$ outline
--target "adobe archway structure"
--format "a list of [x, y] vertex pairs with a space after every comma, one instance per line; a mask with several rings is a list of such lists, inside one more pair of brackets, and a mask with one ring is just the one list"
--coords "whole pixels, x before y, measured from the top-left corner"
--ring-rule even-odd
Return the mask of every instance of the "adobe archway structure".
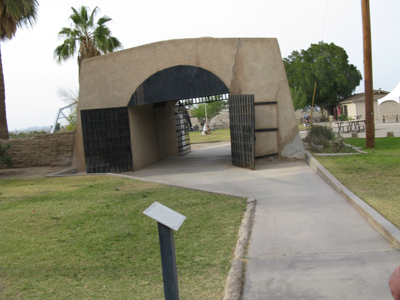
[[[255, 139], [254, 156], [258, 158], [274, 155], [290, 158], [302, 157], [304, 151], [297, 124], [287, 79], [277, 39], [273, 38], [198, 38], [163, 41], [124, 50], [82, 61], [81, 65], [77, 131], [75, 144], [73, 165], [77, 170], [91, 172], [101, 172], [106, 169], [93, 167], [97, 163], [110, 165], [103, 156], [109, 156], [112, 164], [125, 163], [135, 171], [166, 157], [179, 156], [174, 110], [177, 100], [226, 93], [230, 95], [254, 95]], [[176, 88], [169, 92], [165, 81], [169, 76], [164, 76], [164, 85], [157, 84], [157, 75], [180, 73], [176, 82], [170, 82]], [[114, 168], [113, 170], [126, 170], [126, 168]], [[92, 161], [88, 161], [88, 156], [92, 156]]]

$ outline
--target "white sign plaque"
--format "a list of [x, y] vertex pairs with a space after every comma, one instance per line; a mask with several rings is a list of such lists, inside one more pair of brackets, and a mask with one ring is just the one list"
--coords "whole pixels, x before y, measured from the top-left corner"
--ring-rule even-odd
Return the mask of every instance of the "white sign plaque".
[[154, 202], [151, 206], [146, 209], [143, 213], [144, 214], [155, 220], [160, 223], [176, 231], [177, 231], [182, 224], [186, 218], [186, 217], [179, 213], [157, 202]]

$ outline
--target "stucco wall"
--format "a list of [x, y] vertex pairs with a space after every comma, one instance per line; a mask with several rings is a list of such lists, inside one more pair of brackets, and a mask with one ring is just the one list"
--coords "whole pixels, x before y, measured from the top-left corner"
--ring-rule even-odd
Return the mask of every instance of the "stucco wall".
[[159, 147], [160, 159], [170, 157], [174, 157], [179, 156], [178, 143], [176, 128], [174, 107], [176, 102], [174, 101], [169, 101], [165, 107], [161, 108], [154, 108], [154, 118], [156, 123], [157, 131], [156, 133], [157, 135]]
[[154, 132], [156, 132], [156, 126], [153, 112], [152, 105], [143, 105], [141, 106], [129, 107], [130, 126], [131, 138], [131, 144], [134, 170], [138, 170], [144, 166], [160, 160], [158, 139]]
[[134, 165], [133, 164], [134, 171], [136, 171], [163, 158], [179, 156], [177, 137], [175, 129], [175, 121], [174, 106], [175, 102], [170, 102], [164, 107], [153, 108], [153, 104], [135, 106], [131, 106], [128, 110], [130, 118], [130, 125], [132, 154]]
[[[355, 103], [348, 103], [347, 105], [346, 103], [347, 109], [348, 117], [351, 118], [355, 119], [357, 114], [356, 107]], [[344, 113], [344, 110], [341, 111]]]
[[[361, 118], [361, 119], [365, 119], [365, 103], [364, 101], [362, 102], [357, 102], [356, 105], [356, 109], [357, 115], [362, 115]], [[374, 118], [375, 120], [379, 120], [379, 111], [378, 104], [376, 100], [373, 101], [374, 113]]]
[[[75, 135], [75, 131], [70, 132], [61, 132], [50, 134], [42, 134], [31, 138], [15, 139], [8, 140], [6, 141], [0, 140], [1, 144], [10, 144], [11, 146], [7, 152], [12, 158], [14, 168], [49, 166], [68, 166], [72, 164]], [[0, 163], [0, 168], [6, 168], [6, 166]]]
[[[164, 41], [133, 48], [82, 61], [80, 80], [79, 110], [113, 107], [126, 107], [132, 95], [141, 83], [152, 75], [164, 69], [179, 65], [186, 65], [200, 67], [214, 73], [229, 89], [231, 94], [253, 94], [256, 102], [265, 102], [278, 101], [275, 105], [255, 107], [256, 119], [256, 129], [261, 129], [266, 125], [275, 125], [280, 129], [276, 132], [263, 133], [256, 133], [256, 157], [276, 153], [287, 157], [300, 156], [303, 152], [303, 147], [300, 139], [292, 101], [286, 75], [278, 43], [275, 38], [200, 38]], [[82, 139], [79, 132], [76, 141], [76, 154], [74, 158], [74, 165], [81, 169], [84, 164], [83, 154]], [[80, 130], [80, 118], [76, 130]]]

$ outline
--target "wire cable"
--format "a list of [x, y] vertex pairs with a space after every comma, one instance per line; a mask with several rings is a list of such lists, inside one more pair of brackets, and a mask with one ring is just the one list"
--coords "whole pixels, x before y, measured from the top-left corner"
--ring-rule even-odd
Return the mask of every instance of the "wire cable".
[[326, 3], [326, 7], [324, 20], [322, 33], [321, 40], [323, 42], [324, 33], [326, 20], [328, 5], [328, 1], [330, 0], [327, 0]]

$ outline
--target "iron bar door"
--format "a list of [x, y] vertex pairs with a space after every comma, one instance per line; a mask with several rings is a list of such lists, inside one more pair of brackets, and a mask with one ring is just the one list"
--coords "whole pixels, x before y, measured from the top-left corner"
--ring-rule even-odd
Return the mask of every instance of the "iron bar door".
[[229, 110], [230, 124], [231, 146], [232, 165], [239, 167], [246, 168], [253, 170], [255, 169], [255, 123], [254, 100], [254, 95], [229, 95]]
[[114, 108], [85, 110], [81, 110], [82, 131], [87, 173], [99, 173], [120, 172], [133, 171], [133, 166], [131, 146], [130, 132], [128, 110], [125, 106], [118, 108]]
[[178, 141], [178, 145], [179, 155], [182, 156], [191, 152], [190, 140], [189, 133], [190, 129], [189, 124], [190, 121], [189, 116], [186, 109], [183, 107], [176, 106], [175, 109], [175, 120], [176, 132]]

